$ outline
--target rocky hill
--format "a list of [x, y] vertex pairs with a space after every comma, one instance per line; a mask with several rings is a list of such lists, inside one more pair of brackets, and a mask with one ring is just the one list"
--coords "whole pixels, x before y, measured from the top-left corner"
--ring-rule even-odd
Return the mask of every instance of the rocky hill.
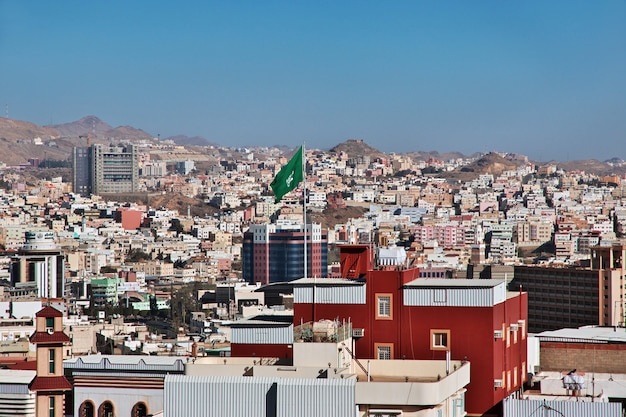
[[464, 181], [472, 180], [482, 174], [491, 174], [495, 177], [508, 170], [514, 170], [525, 162], [523, 160], [515, 159], [508, 159], [495, 152], [491, 152], [479, 158], [470, 164], [457, 168], [455, 170], [440, 174], [446, 178]]
[[154, 136], [140, 129], [130, 126], [119, 126], [115, 128], [93, 115], [84, 117], [77, 121], [61, 124], [47, 126], [58, 130], [62, 136], [73, 137], [85, 136], [89, 135], [92, 140], [113, 138], [122, 140], [124, 139], [133, 140], [152, 139]]
[[372, 147], [366, 143], [362, 140], [358, 139], [350, 139], [337, 145], [330, 149], [329, 152], [332, 153], [337, 154], [341, 152], [345, 152], [350, 158], [368, 155], [372, 158], [381, 157], [385, 155], [384, 153]]
[[4, 118], [0, 116], [0, 138], [12, 141], [23, 140], [31, 140], [38, 137], [44, 139], [58, 138], [62, 135], [58, 130], [52, 127], [43, 127], [30, 122]]

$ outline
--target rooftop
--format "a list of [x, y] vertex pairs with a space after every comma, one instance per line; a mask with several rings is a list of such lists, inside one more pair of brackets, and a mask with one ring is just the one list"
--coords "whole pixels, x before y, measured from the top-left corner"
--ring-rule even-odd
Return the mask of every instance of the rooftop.
[[8, 370], [0, 369], [0, 384], [29, 384], [34, 379], [36, 375], [36, 371], [32, 370]]
[[597, 343], [601, 344], [616, 343], [626, 343], [626, 328], [620, 327], [591, 327], [571, 328], [567, 328], [551, 331], [547, 331], [537, 334], [536, 337], [543, 341], [567, 342], [574, 343]]
[[435, 287], [440, 288], [492, 288], [504, 283], [506, 281], [491, 279], [456, 279], [434, 278], [419, 278], [405, 284], [405, 287], [410, 287], [431, 288]]
[[342, 278], [302, 278], [297, 280], [291, 281], [293, 285], [364, 285], [365, 283], [364, 281]]

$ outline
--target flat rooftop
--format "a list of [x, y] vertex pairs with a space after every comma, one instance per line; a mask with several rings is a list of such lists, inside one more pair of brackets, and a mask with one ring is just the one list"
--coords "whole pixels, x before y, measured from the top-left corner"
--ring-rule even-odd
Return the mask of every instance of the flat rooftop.
[[435, 278], [419, 278], [405, 284], [404, 287], [435, 288], [492, 288], [504, 283], [506, 286], [506, 281], [493, 279], [457, 279]]
[[551, 331], [547, 331], [534, 335], [542, 341], [552, 341], [576, 343], [600, 343], [604, 344], [611, 343], [626, 343], [626, 328], [622, 327], [610, 327], [588, 326], [590, 327], [572, 328], [567, 328]]

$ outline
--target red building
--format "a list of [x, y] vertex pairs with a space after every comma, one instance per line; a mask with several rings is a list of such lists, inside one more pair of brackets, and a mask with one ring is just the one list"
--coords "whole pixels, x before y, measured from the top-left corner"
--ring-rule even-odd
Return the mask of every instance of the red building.
[[144, 212], [139, 210], [124, 208], [118, 208], [115, 215], [116, 222], [121, 223], [123, 228], [126, 230], [137, 230], [141, 225], [143, 220]]
[[354, 339], [353, 353], [357, 359], [435, 359], [468, 360], [471, 364], [471, 381], [467, 389], [466, 408], [468, 415], [495, 415], [502, 399], [520, 390], [527, 376], [526, 353], [527, 294], [520, 292], [506, 292], [506, 282], [497, 280], [418, 279], [420, 270], [399, 265], [376, 267], [373, 248], [363, 245], [341, 247], [341, 260], [342, 276], [349, 279], [317, 279], [307, 278], [294, 281], [294, 324], [327, 319], [352, 322]]

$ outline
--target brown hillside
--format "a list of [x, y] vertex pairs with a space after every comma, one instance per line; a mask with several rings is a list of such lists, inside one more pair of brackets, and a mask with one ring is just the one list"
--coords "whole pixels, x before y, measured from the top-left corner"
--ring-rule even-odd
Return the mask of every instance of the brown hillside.
[[490, 152], [468, 165], [457, 168], [453, 171], [440, 174], [443, 178], [454, 179], [464, 181], [468, 181], [476, 178], [482, 174], [491, 174], [495, 177], [508, 170], [514, 170], [524, 162], [516, 160], [512, 161], [504, 158], [497, 153], [493, 152]]
[[47, 139], [59, 137], [60, 135], [59, 131], [53, 128], [39, 126], [29, 122], [4, 118], [0, 117], [0, 138], [4, 138], [12, 141], [23, 140], [31, 140], [34, 138], [39, 137], [43, 139]]
[[365, 208], [354, 206], [349, 206], [345, 208], [331, 209], [326, 209], [322, 212], [313, 212], [307, 214], [307, 220], [316, 223], [320, 223], [323, 228], [333, 228], [338, 224], [343, 224], [352, 218], [359, 218], [369, 210]]
[[346, 141], [337, 145], [329, 150], [329, 152], [337, 154], [341, 152], [345, 152], [350, 158], [362, 156], [367, 155], [371, 157], [369, 158], [383, 157], [385, 154], [374, 148], [369, 145], [362, 140], [358, 139], [350, 139]]

